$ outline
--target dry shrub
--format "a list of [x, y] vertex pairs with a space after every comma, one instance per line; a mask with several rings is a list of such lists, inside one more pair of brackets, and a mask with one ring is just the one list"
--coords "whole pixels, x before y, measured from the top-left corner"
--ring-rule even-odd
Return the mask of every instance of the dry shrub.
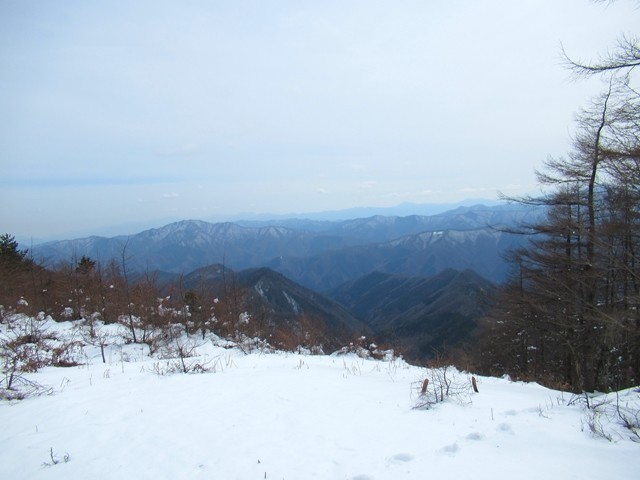
[[414, 408], [421, 409], [428, 409], [439, 403], [451, 400], [464, 405], [471, 403], [471, 396], [473, 392], [478, 393], [477, 381], [474, 376], [470, 377], [466, 374], [462, 373], [441, 357], [438, 355], [434, 359], [428, 362], [427, 373], [425, 378], [414, 383], [414, 388], [418, 397], [416, 404]]
[[286, 325], [280, 325], [274, 328], [272, 333], [269, 336], [269, 343], [278, 350], [294, 352], [298, 346], [298, 339], [290, 327]]
[[335, 352], [336, 355], [354, 354], [361, 358], [369, 358], [379, 360], [391, 360], [396, 358], [395, 351], [392, 349], [386, 349], [377, 345], [376, 343], [370, 343], [366, 336], [359, 336], [347, 345], [343, 347]]
[[3, 391], [2, 398], [21, 398], [36, 393], [42, 389], [39, 385], [26, 379], [25, 374], [35, 372], [39, 369], [46, 366], [56, 366], [65, 367], [78, 365], [83, 352], [83, 344], [73, 339], [62, 339], [57, 335], [47, 329], [48, 320], [17, 315], [10, 318], [0, 331], [0, 347], [1, 371], [4, 377], [1, 387]]

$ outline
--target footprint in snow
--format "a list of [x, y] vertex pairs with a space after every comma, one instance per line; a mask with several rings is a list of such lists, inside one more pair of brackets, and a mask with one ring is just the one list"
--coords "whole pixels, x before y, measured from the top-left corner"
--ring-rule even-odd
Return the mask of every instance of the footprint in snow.
[[352, 480], [373, 480], [375, 479], [371, 476], [367, 475], [358, 475], [354, 477], [353, 476]]
[[448, 445], [446, 446], [441, 449], [440, 452], [450, 456], [454, 456], [460, 451], [460, 447], [458, 446], [457, 442], [452, 443], [454, 444]]
[[502, 432], [507, 433], [513, 434], [513, 431], [510, 424], [505, 422], [502, 423], [498, 425], [498, 430]]
[[415, 457], [413, 455], [406, 453], [399, 453], [388, 458], [388, 463], [404, 463], [412, 461]]
[[477, 432], [471, 432], [473, 433], [469, 433], [465, 438], [468, 440], [471, 440], [476, 441], [480, 440], [484, 437], [483, 436], [481, 433]]

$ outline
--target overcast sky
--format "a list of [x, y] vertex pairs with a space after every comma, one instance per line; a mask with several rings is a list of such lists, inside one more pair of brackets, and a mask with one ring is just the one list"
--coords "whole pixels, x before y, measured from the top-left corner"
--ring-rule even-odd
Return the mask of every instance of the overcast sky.
[[172, 219], [213, 219], [243, 212], [298, 213], [366, 206], [390, 206], [405, 202], [440, 203], [472, 198], [495, 199], [499, 190], [512, 195], [536, 190], [534, 171], [549, 155], [562, 156], [569, 150], [575, 112], [603, 87], [599, 80], [572, 82], [560, 61], [560, 45], [577, 58], [593, 58], [615, 44], [617, 37], [640, 26], [636, 2], [622, 0], [608, 6], [584, 0], [455, 0], [436, 2], [421, 0], [170, 1], [0, 0], [0, 229], [18, 236], [47, 237], [131, 222], [162, 223]]

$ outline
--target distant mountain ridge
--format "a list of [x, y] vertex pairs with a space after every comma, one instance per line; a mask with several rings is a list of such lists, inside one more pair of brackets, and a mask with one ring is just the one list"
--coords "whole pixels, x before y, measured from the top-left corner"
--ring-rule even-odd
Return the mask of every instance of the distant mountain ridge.
[[518, 205], [503, 205], [489, 206], [481, 205], [463, 206], [437, 214], [427, 216], [414, 214], [405, 216], [394, 216], [376, 215], [341, 221], [326, 221], [298, 218], [254, 222], [248, 221], [236, 222], [241, 225], [253, 227], [278, 226], [312, 232], [359, 238], [368, 242], [382, 242], [404, 236], [428, 231], [455, 230], [471, 230], [491, 227], [495, 228], [506, 227], [512, 227], [520, 223], [531, 222], [541, 214], [541, 209]]
[[336, 222], [359, 218], [366, 218], [374, 216], [397, 216], [402, 217], [414, 215], [429, 216], [452, 210], [461, 207], [467, 207], [477, 205], [484, 205], [493, 206], [500, 205], [504, 202], [494, 200], [469, 198], [461, 201], [450, 203], [421, 203], [405, 202], [394, 206], [382, 207], [357, 207], [339, 210], [299, 213], [277, 214], [262, 214], [248, 213], [211, 218], [212, 222], [229, 221], [242, 224], [249, 223], [262, 223], [272, 224], [283, 220], [296, 219], [305, 219], [322, 222]]
[[[507, 234], [494, 227], [511, 227], [534, 216], [536, 212], [521, 206], [503, 205], [491, 207], [479, 205], [461, 208], [431, 216], [386, 217], [379, 216], [334, 222], [320, 222], [302, 219], [291, 219], [260, 226], [245, 226], [230, 222], [212, 223], [196, 220], [185, 220], [133, 235], [108, 238], [94, 236], [81, 239], [50, 242], [34, 246], [31, 253], [37, 261], [51, 262], [72, 261], [86, 255], [103, 263], [113, 260], [122, 265], [123, 258], [129, 271], [157, 270], [173, 273], [186, 273], [210, 264], [221, 263], [236, 270], [268, 266], [284, 274], [293, 280], [315, 290], [323, 291], [376, 269], [392, 273], [433, 274], [444, 268], [474, 268], [482, 275], [494, 281], [503, 280], [506, 270], [499, 252], [523, 241], [522, 237]], [[352, 273], [345, 272], [348, 265]]]
[[[339, 210], [281, 214], [248, 212], [233, 214], [221, 214], [199, 219], [209, 223], [234, 223], [243, 226], [285, 225], [287, 221], [302, 219], [319, 223], [331, 223], [358, 218], [365, 218], [379, 215], [384, 216], [398, 216], [402, 217], [414, 215], [429, 216], [452, 210], [461, 206], [486, 205], [498, 205], [502, 202], [486, 199], [466, 199], [452, 203], [415, 203], [407, 202], [387, 207], [358, 207]], [[31, 235], [18, 232], [15, 236], [22, 248], [30, 248], [34, 245], [73, 238], [100, 237], [127, 237], [143, 231], [156, 228], [160, 225], [167, 225], [184, 219], [167, 216], [162, 219], [146, 219], [110, 225], [89, 230], [78, 230], [64, 234], [55, 234], [51, 236], [40, 238], [35, 238]]]
[[271, 268], [308, 287], [320, 291], [325, 291], [373, 271], [397, 274], [430, 276], [448, 268], [461, 270], [468, 269], [474, 270], [491, 281], [500, 282], [506, 278], [510, 268], [502, 256], [507, 250], [520, 246], [526, 238], [490, 228], [466, 231], [452, 230], [420, 233], [381, 243], [347, 247], [339, 250], [327, 251], [311, 257], [280, 257], [268, 264]]
[[127, 237], [89, 237], [84, 239], [50, 242], [32, 247], [35, 258], [51, 261], [68, 261], [86, 255], [104, 262], [114, 259], [120, 262], [124, 252], [128, 268], [135, 271], [158, 270], [176, 273], [186, 273], [203, 266], [215, 263], [224, 263], [232, 268], [241, 269], [259, 266], [266, 260], [279, 255], [292, 254], [304, 255], [330, 248], [339, 248], [349, 244], [347, 239], [328, 235], [320, 235], [278, 226], [244, 227], [230, 222], [213, 224], [197, 220], [187, 220], [170, 224], [160, 228], [147, 230]]

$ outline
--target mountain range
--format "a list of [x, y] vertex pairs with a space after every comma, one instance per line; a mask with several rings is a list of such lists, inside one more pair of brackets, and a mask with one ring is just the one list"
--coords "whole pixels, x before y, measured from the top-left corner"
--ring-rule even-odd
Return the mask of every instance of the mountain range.
[[375, 215], [371, 217], [337, 221], [305, 219], [281, 219], [268, 222], [256, 221], [213, 223], [194, 220], [180, 221], [133, 235], [107, 238], [94, 236], [81, 239], [50, 242], [32, 247], [32, 258], [44, 263], [73, 262], [85, 255], [104, 263], [112, 261], [133, 274], [154, 270], [165, 284], [180, 277], [186, 289], [198, 282], [219, 280], [222, 270], [233, 271], [236, 279], [247, 291], [254, 309], [268, 315], [270, 322], [291, 324], [304, 316], [329, 333], [330, 343], [338, 344], [348, 338], [363, 334], [395, 346], [414, 359], [424, 359], [449, 346], [455, 346], [465, 339], [488, 309], [495, 286], [507, 277], [509, 267], [503, 258], [506, 250], [524, 245], [528, 237], [512, 233], [521, 225], [536, 222], [541, 210], [511, 205], [486, 206], [475, 205], [428, 216], [413, 215], [404, 217]]
[[540, 211], [522, 206], [502, 205], [489, 207], [478, 205], [471, 207], [462, 207], [432, 216], [385, 217], [380, 216], [333, 222], [304, 219], [286, 219], [263, 224], [211, 223], [195, 220], [180, 221], [133, 235], [106, 238], [95, 236], [80, 239], [49, 242], [31, 247], [31, 253], [36, 260], [45, 264], [76, 260], [85, 255], [104, 263], [114, 261], [132, 271], [156, 270], [173, 273], [186, 273], [211, 264], [221, 263], [235, 270], [267, 266], [314, 290], [324, 291], [374, 270], [396, 273], [431, 275], [445, 268], [473, 269], [495, 283], [504, 280], [507, 268], [501, 256], [505, 249], [520, 246], [527, 238], [507, 232], [510, 228], [535, 219]]

